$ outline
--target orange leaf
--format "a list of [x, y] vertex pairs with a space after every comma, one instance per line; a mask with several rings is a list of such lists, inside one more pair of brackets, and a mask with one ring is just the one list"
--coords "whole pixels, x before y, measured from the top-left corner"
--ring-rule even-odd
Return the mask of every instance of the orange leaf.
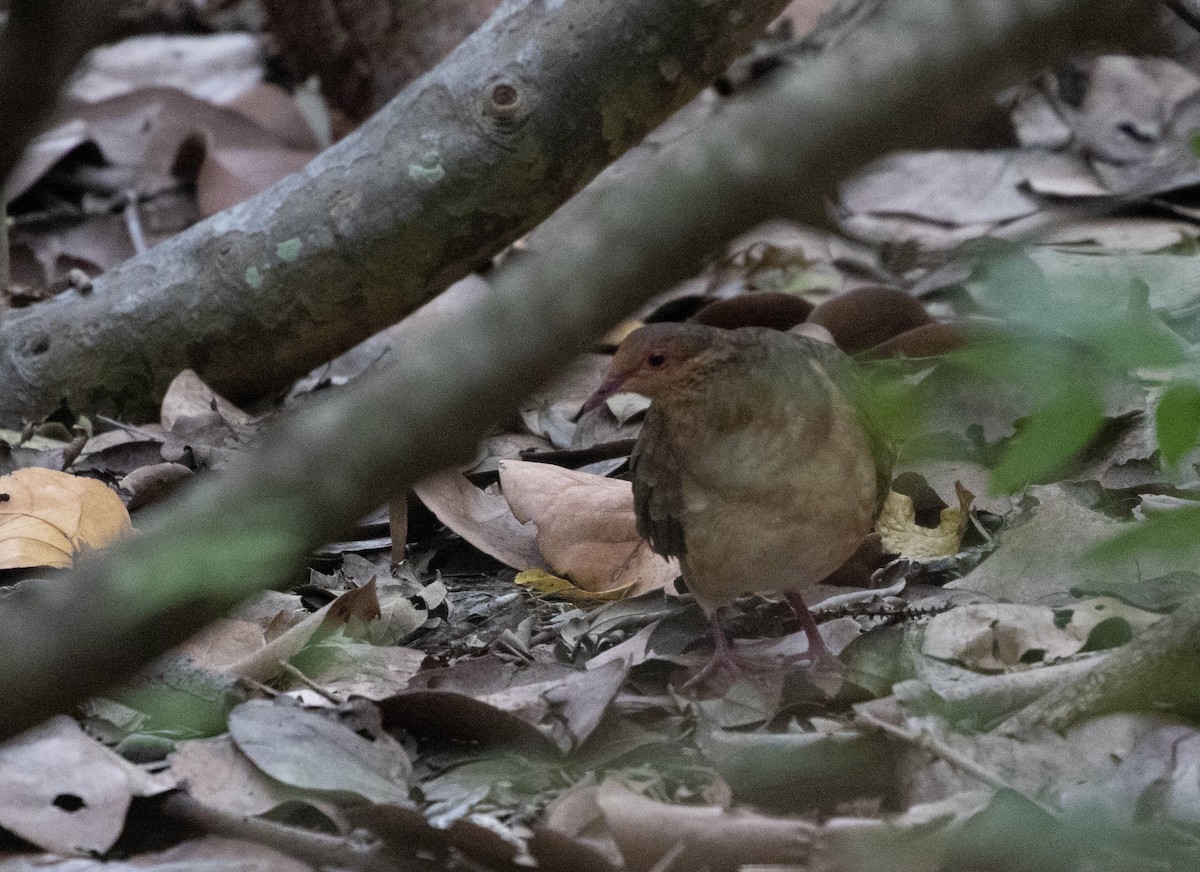
[[42, 468], [26, 468], [0, 478], [0, 493], [7, 497], [0, 504], [0, 570], [38, 566], [69, 567], [79, 551], [103, 548], [131, 530], [129, 515], [118, 496], [109, 488], [94, 480]]

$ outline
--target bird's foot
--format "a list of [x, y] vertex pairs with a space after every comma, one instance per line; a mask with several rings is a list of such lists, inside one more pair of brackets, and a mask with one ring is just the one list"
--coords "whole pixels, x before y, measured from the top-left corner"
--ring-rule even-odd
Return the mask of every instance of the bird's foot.
[[719, 644], [705, 663], [683, 684], [681, 689], [688, 691], [707, 685], [722, 677], [726, 678], [731, 684], [762, 667], [754, 659], [742, 655], [731, 646]]
[[722, 616], [725, 609], [719, 608], [710, 614], [714, 646], [713, 652], [708, 659], [681, 687], [687, 692], [705, 685], [722, 693], [739, 680], [752, 677], [761, 670], [762, 665], [756, 658], [744, 655], [731, 643], [723, 625]]

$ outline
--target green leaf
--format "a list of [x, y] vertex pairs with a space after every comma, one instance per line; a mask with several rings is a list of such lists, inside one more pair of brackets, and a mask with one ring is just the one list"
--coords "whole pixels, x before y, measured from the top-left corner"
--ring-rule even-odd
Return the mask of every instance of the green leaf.
[[1200, 549], [1200, 505], [1184, 507], [1150, 514], [1145, 520], [1109, 540], [1098, 545], [1089, 552], [1088, 559], [1099, 563], [1106, 563], [1143, 555], [1147, 553], [1155, 553], [1174, 558], [1194, 558]]
[[980, 258], [970, 279], [971, 293], [981, 305], [1007, 318], [1041, 324], [1037, 314], [1044, 311], [1052, 297], [1051, 288], [1043, 271], [1024, 247], [1007, 241], [988, 240], [971, 244], [970, 251]]
[[1179, 381], [1169, 386], [1161, 396], [1156, 411], [1156, 436], [1163, 460], [1170, 466], [1174, 466], [1195, 446], [1200, 435], [1200, 386], [1190, 381]]
[[1091, 441], [1103, 424], [1103, 406], [1095, 393], [1083, 389], [1075, 391], [1067, 391], [1043, 406], [1026, 419], [1021, 431], [1011, 439], [999, 462], [992, 472], [991, 485], [995, 493], [1012, 493], [1055, 472]]

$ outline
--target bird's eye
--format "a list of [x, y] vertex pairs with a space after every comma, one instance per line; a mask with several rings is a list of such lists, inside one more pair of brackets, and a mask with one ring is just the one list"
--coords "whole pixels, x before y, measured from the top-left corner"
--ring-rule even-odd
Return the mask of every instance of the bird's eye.
[[661, 352], [654, 352], [647, 356], [647, 364], [651, 367], [661, 367], [666, 361], [666, 355]]

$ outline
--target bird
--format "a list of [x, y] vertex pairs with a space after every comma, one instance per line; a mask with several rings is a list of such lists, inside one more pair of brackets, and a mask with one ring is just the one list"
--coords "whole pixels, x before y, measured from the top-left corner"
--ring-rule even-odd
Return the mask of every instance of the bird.
[[634, 330], [619, 344], [600, 385], [583, 405], [587, 412], [617, 393], [635, 392], [651, 400], [630, 458], [637, 531], [657, 554], [679, 558], [683, 582], [713, 623], [714, 655], [687, 685], [703, 681], [718, 670], [742, 671], [722, 624], [725, 609], [740, 594], [781, 593], [794, 610], [807, 637], [810, 662], [836, 666], [800, 593], [842, 566], [872, 530], [887, 489], [890, 462], [887, 447], [853, 399], [854, 363], [834, 346], [802, 335], [756, 327], [729, 329], [690, 323], [657, 323]]

